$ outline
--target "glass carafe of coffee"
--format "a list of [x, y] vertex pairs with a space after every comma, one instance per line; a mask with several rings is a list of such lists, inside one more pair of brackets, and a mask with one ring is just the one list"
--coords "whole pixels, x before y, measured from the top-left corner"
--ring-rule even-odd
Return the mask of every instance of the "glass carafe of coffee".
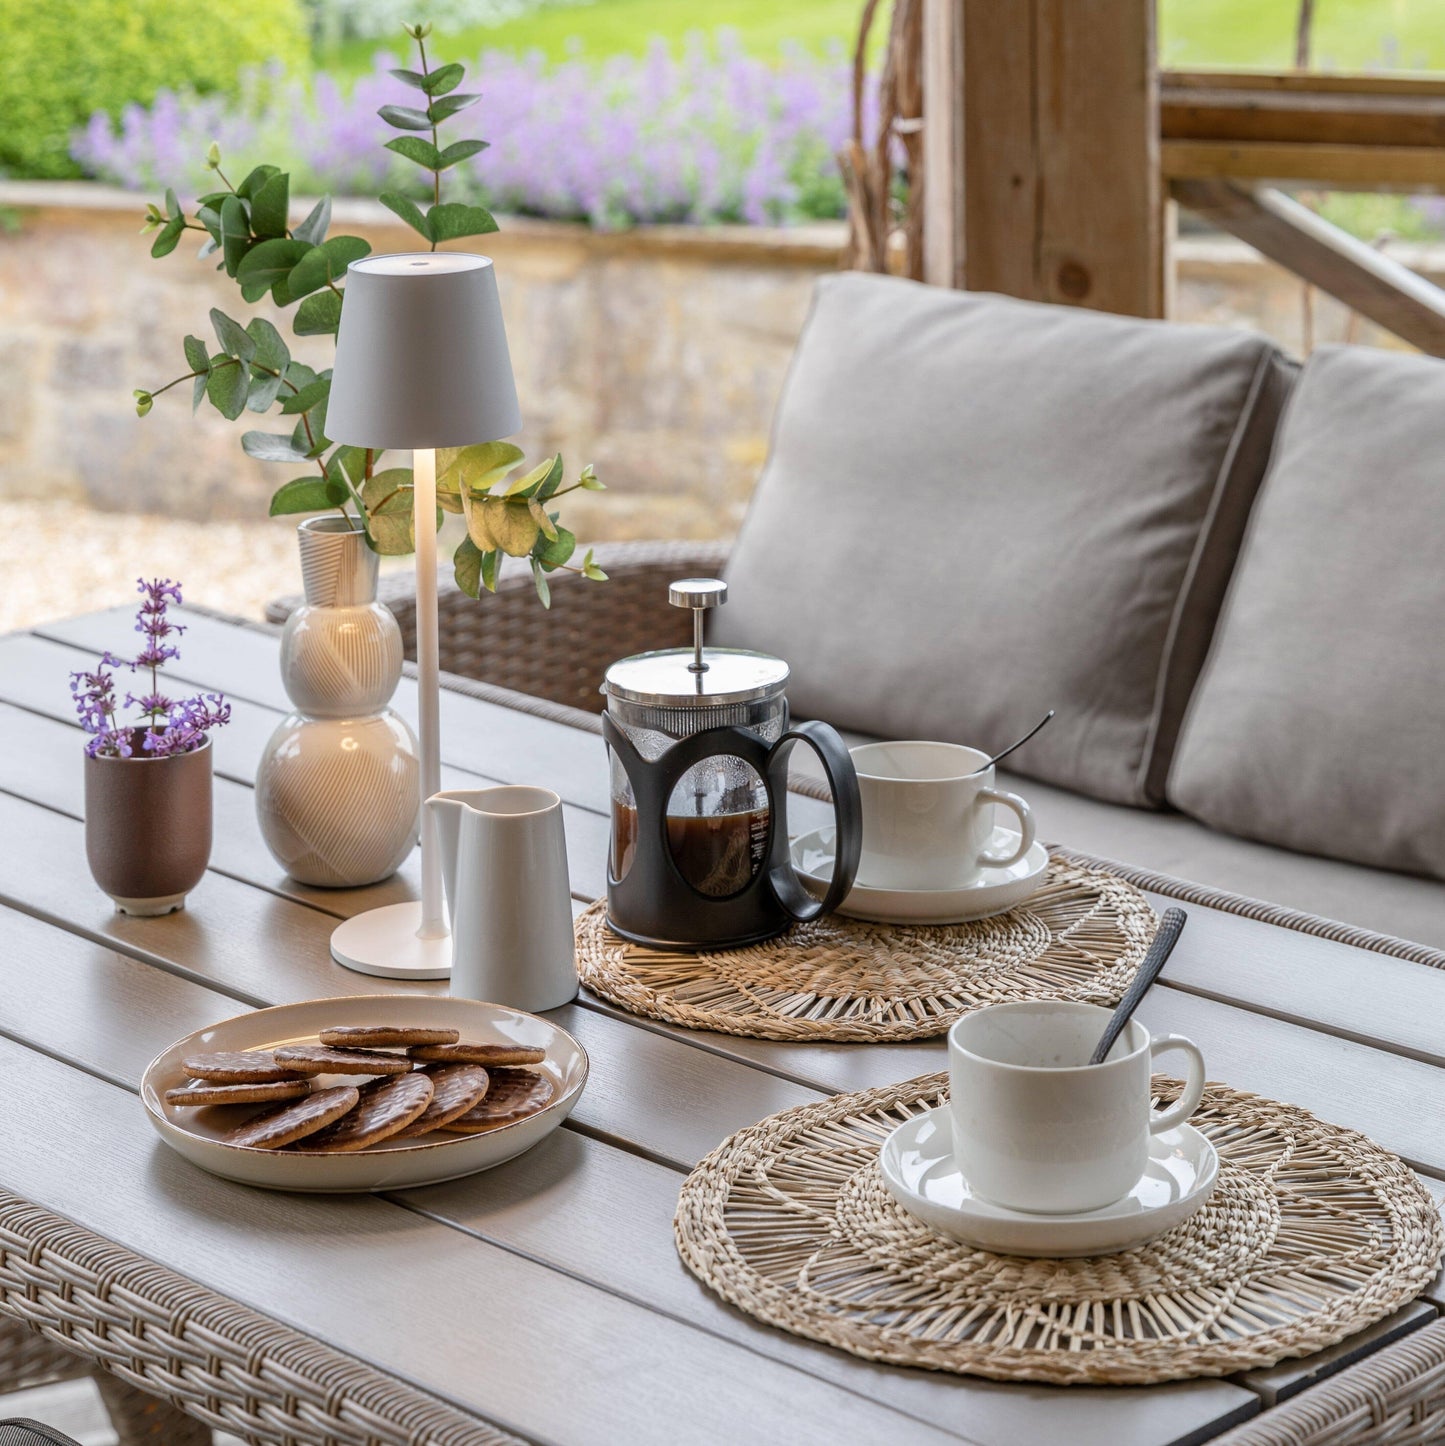
[[[836, 907], [852, 888], [861, 846], [861, 807], [856, 777], [846, 745], [833, 728], [815, 721], [789, 727], [786, 662], [763, 653], [703, 647], [703, 614], [726, 601], [726, 584], [716, 579], [686, 579], [670, 586], [670, 602], [694, 612], [694, 647], [638, 654], [613, 664], [605, 674], [603, 732], [610, 754], [612, 827], [607, 914], [612, 929], [630, 940], [659, 948], [716, 949], [758, 942]], [[833, 794], [836, 845], [834, 874], [826, 894], [818, 900], [805, 889], [791, 863], [787, 824], [788, 758], [799, 741], [816, 751]]]

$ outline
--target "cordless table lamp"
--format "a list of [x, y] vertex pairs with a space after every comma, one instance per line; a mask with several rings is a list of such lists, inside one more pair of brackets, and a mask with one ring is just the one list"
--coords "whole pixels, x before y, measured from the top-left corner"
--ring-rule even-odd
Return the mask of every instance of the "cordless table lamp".
[[[409, 449], [413, 451], [417, 651], [421, 801], [440, 790], [435, 450], [497, 440], [519, 432], [521, 422], [492, 260], [478, 255], [441, 252], [371, 256], [349, 265], [325, 428], [328, 437], [344, 444], [377, 449]], [[451, 951], [437, 842], [424, 809], [421, 816], [422, 901], [379, 907], [347, 920], [331, 935], [331, 954], [342, 965], [367, 974], [391, 978], [436, 979], [450, 974]]]

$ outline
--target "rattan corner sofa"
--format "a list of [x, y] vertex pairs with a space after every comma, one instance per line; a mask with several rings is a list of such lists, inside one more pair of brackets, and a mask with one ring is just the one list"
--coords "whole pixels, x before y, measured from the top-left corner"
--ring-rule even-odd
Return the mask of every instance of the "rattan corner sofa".
[[[779, 405], [770, 454], [736, 543], [618, 543], [597, 550], [611, 580], [602, 587], [556, 573], [550, 613], [539, 609], [525, 567], [506, 569], [496, 593], [475, 602], [442, 578], [442, 668], [591, 714], [606, 664], [629, 652], [687, 644], [689, 617], [667, 604], [667, 582], [678, 576], [721, 573], [730, 583], [729, 604], [713, 616], [711, 642], [775, 652], [790, 662], [792, 708], [861, 737], [938, 737], [1002, 747], [1051, 706], [1057, 720], [1014, 758], [1007, 784], [1031, 798], [1042, 836], [1086, 852], [1296, 911], [1423, 945], [1427, 955], [1445, 947], [1445, 363], [1365, 348], [1321, 348], [1300, 368], [1262, 336], [1228, 328], [1141, 321], [848, 273], [822, 280]], [[411, 647], [415, 600], [405, 577], [383, 585]], [[280, 599], [267, 616], [283, 621], [297, 600]]]

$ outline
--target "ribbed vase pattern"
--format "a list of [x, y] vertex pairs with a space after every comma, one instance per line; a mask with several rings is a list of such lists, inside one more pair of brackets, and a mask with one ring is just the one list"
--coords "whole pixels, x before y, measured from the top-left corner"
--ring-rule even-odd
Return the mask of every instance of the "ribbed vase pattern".
[[280, 722], [265, 750], [257, 776], [256, 803], [262, 834], [275, 859], [302, 883], [339, 887], [372, 884], [394, 873], [417, 842], [420, 768], [415, 737], [403, 719], [387, 706], [401, 677], [404, 644], [394, 616], [376, 600], [377, 558], [362, 534], [336, 518], [313, 518], [298, 528], [306, 603], [290, 615], [282, 636], [282, 678], [295, 710]]

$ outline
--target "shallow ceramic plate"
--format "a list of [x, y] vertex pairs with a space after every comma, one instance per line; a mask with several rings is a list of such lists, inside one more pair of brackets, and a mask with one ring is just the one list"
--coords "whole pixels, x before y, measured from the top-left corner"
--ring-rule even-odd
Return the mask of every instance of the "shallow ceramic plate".
[[[586, 1052], [567, 1032], [537, 1016], [487, 1003], [455, 998], [402, 995], [370, 995], [309, 1001], [257, 1010], [193, 1033], [164, 1051], [147, 1067], [140, 1092], [152, 1125], [171, 1148], [210, 1173], [252, 1185], [303, 1192], [357, 1192], [398, 1189], [447, 1180], [496, 1166], [535, 1145], [567, 1118], [581, 1093], [589, 1073]], [[464, 1041], [520, 1044], [545, 1048], [547, 1057], [535, 1068], [551, 1078], [557, 1091], [549, 1106], [525, 1118], [477, 1135], [434, 1134], [409, 1140], [386, 1141], [357, 1152], [329, 1154], [301, 1149], [268, 1150], [224, 1144], [219, 1136], [263, 1107], [249, 1104], [199, 1108], [164, 1104], [164, 1091], [188, 1080], [181, 1059], [199, 1052], [272, 1048], [289, 1043], [315, 1043], [321, 1029], [332, 1026], [378, 1024], [456, 1028]], [[319, 1086], [352, 1082], [356, 1079], [325, 1074], [316, 1080]]]
[[[843, 915], [873, 922], [942, 926], [1002, 914], [1024, 900], [1043, 882], [1049, 861], [1046, 847], [1036, 842], [1020, 860], [1010, 866], [985, 868], [976, 882], [958, 889], [930, 890], [881, 889], [857, 883], [837, 911]], [[791, 859], [806, 888], [820, 898], [832, 877], [834, 857], [834, 827], [826, 826], [801, 835], [791, 842]], [[1017, 845], [1018, 832], [996, 827], [988, 847], [1000, 851]]]
[[1017, 1211], [975, 1197], [953, 1160], [950, 1110], [945, 1104], [916, 1117], [894, 1130], [882, 1147], [880, 1162], [886, 1186], [901, 1206], [931, 1227], [966, 1244], [997, 1253], [1034, 1257], [1063, 1258], [1119, 1253], [1141, 1245], [1181, 1223], [1204, 1205], [1218, 1181], [1218, 1157], [1210, 1141], [1187, 1123], [1151, 1137], [1149, 1166], [1130, 1194], [1108, 1206], [1088, 1212], [1048, 1215]]

